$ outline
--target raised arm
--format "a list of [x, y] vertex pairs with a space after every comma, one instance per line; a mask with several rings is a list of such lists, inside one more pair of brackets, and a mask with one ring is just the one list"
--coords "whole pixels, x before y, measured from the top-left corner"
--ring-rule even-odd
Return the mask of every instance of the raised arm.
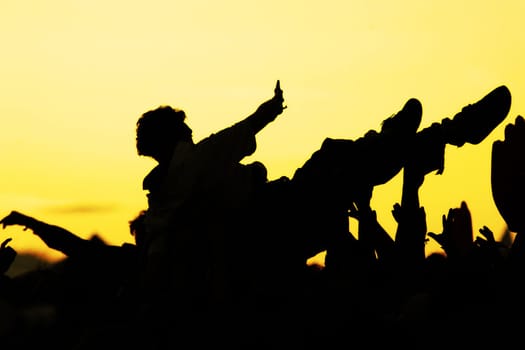
[[67, 230], [59, 226], [51, 225], [16, 211], [11, 211], [11, 213], [4, 217], [0, 222], [3, 228], [14, 225], [24, 226], [24, 230], [30, 229], [36, 235], [50, 248], [60, 251], [68, 256], [78, 255], [84, 251], [89, 242], [79, 237]]
[[421, 157], [406, 162], [404, 169], [401, 202], [394, 205], [392, 213], [398, 224], [395, 236], [395, 243], [399, 261], [404, 263], [405, 266], [418, 266], [424, 262], [425, 256], [426, 218], [426, 214], [423, 206], [420, 205], [419, 196], [419, 192], [429, 168], [422, 167], [422, 162], [417, 162]]
[[287, 106], [283, 105], [284, 100], [283, 96], [283, 92], [280, 86], [280, 82], [278, 79], [274, 90], [274, 96], [260, 105], [255, 112], [246, 118], [246, 121], [250, 123], [255, 133], [257, 133], [261, 130], [268, 124], [274, 120], [275, 120], [278, 115], [280, 115]]
[[387, 263], [392, 261], [394, 253], [394, 241], [388, 233], [380, 224], [377, 219], [376, 211], [372, 209], [370, 204], [373, 192], [373, 186], [358, 193], [352, 207], [349, 211], [349, 216], [358, 220], [358, 230], [357, 237], [364, 251], [365, 256], [376, 259], [375, 257], [383, 263]]
[[471, 213], [465, 201], [462, 201], [459, 207], [454, 208], [450, 208], [447, 215], [442, 215], [443, 231], [439, 234], [431, 232], [427, 233], [429, 237], [435, 240], [442, 247], [448, 258], [457, 261], [464, 260], [470, 256], [475, 247]]

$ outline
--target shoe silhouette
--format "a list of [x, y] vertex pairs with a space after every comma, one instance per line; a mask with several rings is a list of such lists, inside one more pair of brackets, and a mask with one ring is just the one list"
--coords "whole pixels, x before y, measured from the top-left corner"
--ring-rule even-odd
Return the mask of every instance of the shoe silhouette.
[[442, 174], [444, 169], [444, 155], [446, 143], [460, 147], [466, 143], [477, 144], [484, 140], [494, 128], [498, 126], [505, 118], [510, 110], [511, 100], [511, 96], [510, 92], [506, 86], [500, 86], [493, 90], [477, 102], [466, 106], [451, 119], [446, 118], [427, 127], [417, 133], [413, 147], [406, 162], [417, 163], [420, 170], [425, 173], [429, 173], [436, 170], [436, 174]]
[[422, 106], [419, 100], [412, 98], [406, 102], [401, 111], [383, 121], [381, 129], [381, 133], [396, 133], [400, 135], [406, 134], [407, 135], [413, 135], [418, 130], [422, 116]]
[[465, 143], [477, 144], [484, 140], [506, 117], [510, 109], [511, 103], [511, 94], [509, 90], [506, 86], [502, 85], [493, 90], [477, 102], [466, 106], [451, 119], [443, 119], [441, 123], [443, 127], [443, 133], [446, 143], [460, 147]]
[[383, 120], [380, 131], [370, 130], [361, 137], [354, 140], [325, 138], [319, 150], [315, 151], [309, 159], [300, 167], [296, 170], [292, 178], [292, 182], [299, 192], [309, 193], [311, 198], [316, 197], [320, 201], [343, 202], [345, 206], [352, 201], [356, 193], [370, 187], [386, 183], [396, 175], [403, 168], [408, 152], [413, 146], [413, 142], [420, 124], [422, 115], [422, 105], [417, 99], [413, 98], [407, 101], [399, 112]]
[[374, 186], [386, 183], [396, 175], [402, 168], [406, 159], [408, 150], [413, 146], [413, 141], [419, 127], [422, 117], [422, 106], [419, 100], [411, 97], [399, 112], [388, 118], [383, 121], [380, 132], [370, 131], [362, 137], [355, 141], [356, 147], [358, 151], [355, 154], [355, 160], [359, 166], [360, 177], [360, 181]]

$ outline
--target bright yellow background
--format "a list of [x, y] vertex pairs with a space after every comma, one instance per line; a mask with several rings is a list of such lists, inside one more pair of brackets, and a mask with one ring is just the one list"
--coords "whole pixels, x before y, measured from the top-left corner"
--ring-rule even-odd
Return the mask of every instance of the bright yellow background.
[[[465, 199], [472, 212], [475, 234], [482, 225], [488, 225], [498, 236], [505, 228], [492, 200], [490, 185], [490, 153], [492, 141], [503, 138], [504, 125], [525, 111], [525, 101], [523, 16], [525, 12], [525, 1], [479, 1], [301, 0], [144, 1], [3, 0], [0, 6], [0, 113], [2, 120], [0, 127], [0, 215], [6, 215], [13, 209], [66, 228], [85, 238], [96, 232], [113, 245], [132, 241], [127, 222], [147, 204], [140, 183], [154, 162], [137, 156], [135, 148], [135, 122], [141, 113], [165, 103], [185, 110], [196, 141], [247, 116], [262, 102], [272, 96], [275, 81], [280, 78], [288, 109], [258, 135], [258, 149], [252, 158], [265, 162], [271, 179], [291, 174], [319, 147], [324, 137], [357, 138], [370, 129], [378, 130], [383, 119], [398, 111], [409, 98], [416, 97], [423, 103], [422, 128], [460, 111], [464, 105], [477, 101], [498, 85], [507, 85], [513, 94], [513, 105], [507, 119], [480, 145], [447, 146], [444, 175], [429, 174], [420, 192], [430, 231], [441, 232], [441, 216]], [[390, 213], [393, 203], [400, 201], [401, 179], [399, 175], [390, 182], [374, 189], [373, 205], [383, 226], [393, 234], [396, 225]], [[3, 237], [13, 237], [12, 247], [20, 251], [31, 250], [59, 257], [30, 233], [14, 227], [0, 231]]]

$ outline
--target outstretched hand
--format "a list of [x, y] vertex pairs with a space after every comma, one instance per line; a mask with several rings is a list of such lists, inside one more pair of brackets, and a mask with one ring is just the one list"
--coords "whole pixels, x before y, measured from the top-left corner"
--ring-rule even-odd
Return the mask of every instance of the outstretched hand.
[[279, 103], [281, 108], [281, 112], [278, 114], [282, 113], [283, 110], [287, 108], [287, 106], [282, 104], [284, 103], [283, 91], [280, 86], [280, 80], [278, 80], [277, 79], [276, 84], [274, 91], [274, 99]]
[[428, 232], [427, 235], [435, 240], [439, 244], [440, 244], [447, 254], [448, 256], [453, 255], [466, 256], [474, 244], [471, 214], [466, 202], [462, 201], [459, 208], [450, 208], [447, 216], [442, 215], [443, 230], [441, 234], [437, 234], [432, 232]]
[[525, 232], [525, 188], [525, 160], [523, 156], [525, 149], [525, 119], [521, 116], [517, 116], [514, 124], [510, 123], [505, 127], [505, 139], [494, 141], [492, 147], [491, 182], [493, 199], [500, 214], [505, 221], [510, 231], [517, 232]]
[[494, 234], [491, 229], [486, 226], [483, 226], [483, 227], [479, 229], [479, 233], [480, 233], [482, 237], [479, 237], [481, 236], [476, 237], [475, 242], [478, 247], [487, 248], [492, 248], [505, 247], [503, 243], [501, 242], [496, 241]]
[[287, 107], [283, 105], [284, 101], [283, 92], [280, 86], [280, 82], [281, 81], [277, 80], [276, 85], [274, 89], [274, 96], [270, 99], [263, 103], [258, 107], [257, 112], [266, 115], [270, 116], [274, 118], [281, 114]]
[[18, 225], [24, 226], [23, 231], [27, 230], [31, 224], [34, 220], [34, 219], [26, 215], [20, 213], [16, 211], [11, 211], [10, 213], [1, 220], [0, 219], [0, 224], [4, 230], [7, 226]]
[[282, 98], [283, 96], [283, 92], [280, 86], [280, 80], [277, 80], [276, 85], [274, 90], [275, 96], [280, 97]]
[[275, 104], [278, 105], [278, 110], [280, 109], [279, 113], [277, 114], [281, 114], [283, 110], [287, 108], [287, 106], [283, 105], [284, 101], [283, 92], [280, 85], [280, 80], [276, 80], [276, 85], [274, 89], [274, 97], [269, 101], [274, 101]]

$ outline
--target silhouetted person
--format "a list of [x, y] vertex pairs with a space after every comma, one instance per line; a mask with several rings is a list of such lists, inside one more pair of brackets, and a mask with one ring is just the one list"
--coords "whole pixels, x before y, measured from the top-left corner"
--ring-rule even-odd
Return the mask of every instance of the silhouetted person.
[[[495, 89], [475, 104], [464, 107], [452, 120], [447, 118], [417, 133], [411, 141], [409, 150], [403, 154], [403, 187], [401, 203], [394, 206], [393, 213], [398, 224], [394, 244], [384, 236], [369, 205], [369, 196], [350, 196], [357, 206], [355, 216], [359, 221], [359, 230], [358, 234], [360, 246], [365, 249], [372, 249], [372, 254], [381, 254], [388, 259], [390, 267], [385, 269], [389, 274], [385, 281], [391, 280], [392, 284], [384, 286], [391, 288], [389, 295], [397, 295], [400, 309], [399, 320], [393, 323], [400, 326], [398, 336], [407, 339], [423, 330], [418, 321], [429, 320], [434, 316], [425, 308], [439, 309], [432, 302], [427, 290], [429, 282], [425, 276], [430, 272], [430, 262], [425, 260], [426, 215], [423, 207], [419, 206], [418, 191], [424, 180], [425, 175], [435, 170], [440, 175], [444, 168], [444, 154], [446, 143], [460, 147], [467, 142], [474, 144], [480, 143], [506, 116], [510, 107], [510, 93], [504, 85]], [[470, 216], [461, 221], [451, 215], [454, 225], [446, 225], [457, 232], [452, 239], [456, 242], [454, 249], [458, 254], [467, 255], [466, 265], [455, 265], [457, 271], [467, 271], [473, 275], [463, 279], [459, 300], [471, 291], [482, 285], [491, 288], [495, 285], [490, 277], [485, 275], [486, 269], [495, 260], [481, 261], [486, 256], [475, 250], [473, 239]], [[341, 255], [343, 245], [341, 240], [326, 250], [326, 270], [333, 270], [334, 258]], [[362, 191], [355, 191], [355, 194], [371, 192], [363, 184]], [[452, 289], [456, 276], [452, 275], [448, 282]], [[444, 263], [437, 276], [441, 279], [444, 275]], [[369, 271], [366, 264], [361, 262], [362, 270]], [[418, 320], [414, 319], [414, 312], [420, 314]], [[394, 309], [385, 308], [385, 311], [396, 310], [394, 301]], [[355, 250], [347, 249], [347, 253], [355, 252]], [[376, 310], [372, 304], [369, 311]], [[375, 295], [372, 288], [369, 295]], [[479, 303], [481, 307], [490, 305]], [[451, 211], [455, 213], [460, 208]], [[381, 299], [376, 304], [381, 305]], [[346, 303], [340, 303], [340, 308]], [[350, 247], [357, 245], [353, 242]], [[460, 223], [467, 223], [461, 227]]]
[[[163, 311], [172, 311], [178, 314], [176, 326], [172, 321], [165, 324], [178, 330], [192, 323], [199, 324], [199, 318], [193, 315], [199, 312], [218, 315], [222, 322], [213, 326], [227, 329], [228, 320], [237, 321], [223, 313], [239, 304], [246, 303], [238, 289], [251, 289], [250, 281], [253, 277], [241, 272], [232, 274], [232, 269], [245, 268], [243, 264], [250, 265], [248, 261], [239, 261], [238, 255], [257, 259], [256, 254], [251, 254], [250, 225], [254, 223], [243, 217], [252, 215], [253, 195], [260, 185], [266, 182], [266, 169], [261, 163], [241, 164], [242, 160], [256, 150], [256, 134], [283, 112], [283, 94], [278, 80], [273, 97], [260, 105], [255, 112], [235, 124], [209, 136], [198, 142], [193, 141], [191, 130], [185, 122], [186, 112], [167, 106], [161, 106], [145, 113], [137, 120], [137, 151], [139, 155], [153, 158], [159, 163], [144, 179], [143, 188], [148, 191], [148, 209], [146, 215], [146, 260], [143, 285], [149, 292], [145, 297], [152, 305], [151, 312], [159, 311], [159, 304], [166, 304]], [[155, 314], [144, 318], [156, 322], [159, 316]], [[210, 319], [201, 317], [203, 324]]]
[[[133, 325], [132, 320], [136, 315], [139, 304], [138, 278], [139, 274], [139, 252], [136, 244], [108, 245], [96, 236], [86, 240], [59, 226], [49, 224], [13, 210], [0, 221], [3, 228], [14, 225], [24, 226], [24, 230], [29, 229], [50, 247], [65, 254], [64, 259], [45, 268], [29, 271], [11, 279], [11, 289], [17, 292], [12, 294], [10, 301], [18, 305], [37, 305], [48, 308], [56, 314], [51, 328], [42, 330], [43, 334], [40, 340], [42, 344], [51, 341], [54, 346], [60, 348], [70, 342], [78, 342], [82, 339], [93, 341], [90, 331], [97, 333], [104, 331], [106, 327], [113, 328], [117, 326], [127, 329]], [[143, 236], [143, 210], [135, 217], [129, 221], [130, 232], [134, 237], [136, 243], [140, 243]]]
[[[508, 294], [512, 301], [512, 310], [517, 311], [512, 318], [522, 318], [525, 311], [523, 277], [525, 270], [525, 164], [524, 156], [525, 144], [525, 119], [519, 114], [512, 123], [508, 123], [504, 130], [504, 139], [494, 141], [492, 146], [491, 163], [491, 186], [494, 202], [509, 231], [513, 234], [513, 240], [509, 249], [507, 258], [511, 268], [508, 277], [512, 282]], [[523, 323], [511, 324], [515, 330], [519, 332]]]
[[[91, 267], [97, 267], [101, 269], [114, 269], [117, 271], [131, 271], [135, 272], [137, 268], [137, 249], [136, 244], [124, 243], [119, 246], [106, 244], [96, 236], [89, 239], [84, 239], [60, 226], [52, 225], [16, 211], [11, 211], [9, 214], [0, 220], [0, 224], [4, 229], [8, 226], [16, 225], [23, 226], [25, 230], [29, 229], [36, 235], [49, 247], [63, 253], [68, 258], [83, 264], [87, 264]], [[134, 236], [135, 240], [140, 242], [142, 231], [138, 227], [143, 219], [144, 212], [140, 212], [130, 223], [130, 233]]]
[[[411, 98], [400, 112], [384, 121], [380, 132], [371, 131], [356, 141], [327, 139], [319, 150], [299, 169], [291, 180], [285, 177], [267, 182], [264, 166], [258, 163], [250, 164], [258, 180], [256, 184], [239, 192], [239, 184], [247, 184], [246, 180], [238, 181], [233, 189], [229, 183], [220, 183], [220, 194], [210, 195], [210, 189], [217, 187], [216, 178], [222, 179], [225, 170], [213, 171], [208, 170], [215, 163], [203, 164], [202, 158], [193, 157], [189, 160], [183, 159], [184, 149], [192, 149], [191, 133], [191, 129], [184, 123], [185, 113], [164, 107], [145, 113], [137, 123], [137, 148], [139, 155], [151, 156], [160, 163], [144, 180], [144, 188], [149, 190], [151, 214], [150, 226], [166, 224], [166, 217], [173, 216], [173, 222], [181, 226], [174, 230], [156, 229], [180, 240], [184, 231], [199, 232], [199, 226], [208, 225], [213, 229], [233, 212], [234, 217], [225, 227], [215, 231], [212, 236], [187, 234], [186, 241], [169, 243], [163, 242], [162, 247], [195, 247], [180, 251], [168, 260], [192, 261], [195, 267], [207, 259], [207, 241], [216, 242], [212, 246], [227, 250], [238, 258], [233, 265], [225, 266], [226, 270], [245, 265], [261, 264], [250, 259], [265, 259], [270, 255], [281, 271], [282, 283], [277, 283], [278, 293], [282, 292], [298, 272], [304, 267], [308, 258], [326, 249], [329, 244], [334, 244], [334, 237], [347, 233], [347, 206], [351, 201], [352, 194], [362, 185], [385, 183], [402, 168], [407, 148], [415, 135], [421, 119], [421, 106], [417, 100]], [[229, 206], [231, 195], [244, 194], [251, 203], [244, 208], [225, 211], [224, 205]], [[214, 180], [203, 195], [199, 190], [202, 181], [210, 175]], [[206, 176], [190, 173], [188, 164], [206, 170]], [[260, 277], [267, 283], [259, 283], [255, 288], [265, 284], [266, 292], [272, 293], [267, 287], [276, 275]], [[175, 204], [190, 209], [177, 215], [174, 209]], [[211, 262], [211, 269], [220, 269], [221, 259]], [[173, 126], [160, 119], [165, 118], [179, 119]], [[246, 120], [260, 119], [262, 113], [258, 111]], [[217, 202], [222, 207], [211, 212], [206, 207], [215, 206]], [[175, 148], [172, 162], [165, 161]], [[201, 147], [212, 143], [207, 138], [205, 143], [195, 145]], [[258, 275], [247, 268], [245, 275]], [[150, 261], [154, 262], [155, 258], [151, 247]], [[237, 145], [236, 155], [245, 148]], [[161, 221], [157, 219], [159, 212], [165, 217]], [[175, 275], [184, 276], [184, 271], [177, 271]], [[165, 236], [153, 238], [162, 242]], [[227, 232], [227, 236], [221, 237], [221, 231]], [[237, 222], [244, 216], [243, 225]], [[237, 271], [234, 275], [242, 275], [243, 271]], [[243, 234], [237, 235], [240, 226]], [[221, 158], [229, 153], [221, 152]], [[182, 184], [193, 184], [191, 188]], [[159, 275], [165, 275], [170, 271], [165, 271]], [[170, 176], [170, 182], [163, 179]], [[174, 187], [180, 187], [177, 194]], [[356, 162], [356, 167], [349, 165]], [[170, 175], [161, 176], [171, 171]], [[215, 252], [220, 255], [225, 252]]]
[[[306, 256], [313, 256], [338, 241], [334, 237], [345, 231], [345, 218], [348, 210], [358, 195], [368, 188], [386, 183], [408, 164], [417, 162], [423, 176], [435, 170], [441, 175], [444, 165], [444, 152], [447, 144], [460, 147], [466, 143], [477, 144], [486, 138], [494, 128], [502, 122], [510, 110], [511, 98], [510, 92], [506, 86], [499, 86], [475, 103], [466, 106], [452, 118], [445, 118], [418, 132], [422, 114], [422, 106], [418, 99], [412, 98], [407, 101], [401, 111], [383, 121], [380, 132], [370, 130], [362, 137], [355, 140], [326, 138], [319, 149], [295, 172], [291, 180], [290, 202], [283, 201], [292, 209], [289, 214], [294, 215], [292, 227], [288, 227], [288, 231], [295, 229], [307, 237], [306, 242], [311, 243], [304, 248]], [[300, 217], [310, 218], [305, 225], [300, 227]], [[323, 237], [315, 233], [324, 232]]]
[[[197, 309], [229, 302], [242, 285], [267, 281], [281, 287], [281, 292], [296, 284], [283, 276], [296, 276], [308, 258], [324, 250], [333, 253], [344, 244], [353, 245], [352, 238], [348, 236], [348, 210], [365, 190], [387, 182], [408, 164], [422, 161], [418, 175], [406, 184], [413, 184], [410, 197], [416, 194], [424, 175], [434, 170], [443, 171], [444, 151], [446, 144], [461, 146], [466, 142], [478, 144], [506, 117], [510, 106], [510, 92], [502, 85], [474, 104], [467, 106], [451, 119], [446, 118], [418, 133], [423, 108], [418, 100], [410, 98], [400, 111], [384, 121], [379, 132], [372, 130], [356, 140], [326, 138], [320, 147], [290, 179], [284, 177], [267, 182], [264, 165], [256, 162], [239, 168], [238, 164], [247, 154], [245, 145], [231, 145], [235, 149], [234, 168], [243, 170], [253, 181], [236, 181], [236, 185], [249, 184], [240, 190], [227, 181], [219, 182], [227, 173], [229, 182], [238, 176], [238, 172], [229, 172], [214, 166], [215, 162], [204, 162], [196, 151], [219, 135], [226, 135], [223, 131], [197, 144], [192, 143], [191, 129], [184, 123], [185, 112], [168, 107], [162, 107], [145, 113], [137, 123], [137, 154], [155, 158], [159, 164], [144, 180], [144, 188], [149, 191], [148, 228], [148, 269], [145, 284], [152, 287], [151, 299], [175, 291], [174, 302], [184, 310], [178, 299], [190, 300], [188, 307]], [[403, 221], [401, 227], [415, 227], [418, 231], [411, 236], [409, 229], [401, 230], [397, 239], [407, 261], [421, 262], [424, 252], [424, 213], [416, 201], [410, 199], [414, 222]], [[256, 267], [263, 251], [277, 262], [272, 267], [279, 267], [279, 273], [266, 275]], [[383, 247], [385, 256], [392, 256], [391, 242], [384, 240], [373, 249]], [[263, 276], [245, 280], [243, 274], [252, 271], [262, 272]], [[369, 209], [369, 227], [374, 228], [372, 213]], [[244, 195], [245, 205], [239, 205], [238, 194]], [[280, 97], [277, 115], [282, 111], [282, 91]], [[170, 269], [163, 269], [165, 261], [171, 261]], [[221, 151], [219, 159], [230, 153]], [[237, 206], [232, 208], [232, 194]], [[291, 295], [289, 291], [275, 296]], [[385, 237], [377, 230], [377, 237]], [[241, 292], [238, 301], [246, 295]], [[237, 140], [228, 134], [230, 140]]]

